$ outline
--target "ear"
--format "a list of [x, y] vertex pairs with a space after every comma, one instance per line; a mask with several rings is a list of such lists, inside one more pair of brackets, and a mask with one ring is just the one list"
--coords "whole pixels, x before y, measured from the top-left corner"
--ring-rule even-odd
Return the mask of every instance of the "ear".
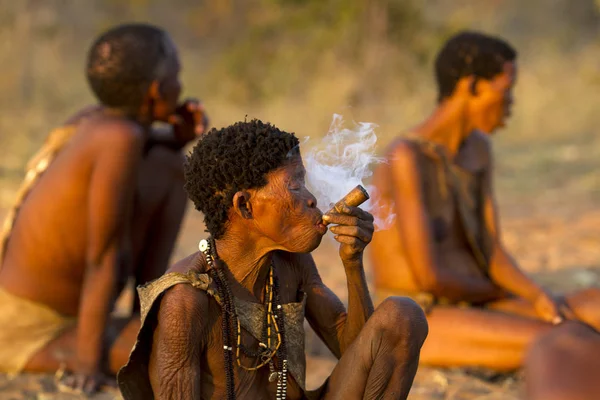
[[477, 81], [473, 75], [460, 78], [455, 87], [454, 93], [461, 97], [468, 97], [476, 95], [476, 89]]
[[153, 80], [150, 85], [148, 89], [147, 94], [150, 99], [155, 101], [161, 98], [161, 93], [160, 82], [157, 80]]
[[244, 219], [252, 219], [253, 216], [252, 211], [252, 206], [250, 202], [250, 193], [247, 191], [239, 191], [234, 194], [233, 201], [233, 211], [237, 214]]

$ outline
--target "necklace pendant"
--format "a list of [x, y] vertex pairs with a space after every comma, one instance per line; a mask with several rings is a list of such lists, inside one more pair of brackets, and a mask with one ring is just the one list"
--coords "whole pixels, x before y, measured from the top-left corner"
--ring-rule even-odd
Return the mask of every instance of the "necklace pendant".
[[199, 249], [201, 252], [205, 252], [208, 250], [209, 246], [209, 244], [207, 240], [206, 239], [202, 239], [199, 243]]
[[277, 381], [279, 374], [279, 373], [274, 371], [269, 374], [269, 382], [273, 383], [273, 382]]

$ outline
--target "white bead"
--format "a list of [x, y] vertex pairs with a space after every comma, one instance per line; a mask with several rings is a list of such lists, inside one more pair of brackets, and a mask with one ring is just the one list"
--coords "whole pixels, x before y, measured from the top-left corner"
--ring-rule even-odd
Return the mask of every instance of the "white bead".
[[202, 239], [199, 243], [199, 250], [203, 252], [204, 252], [209, 249], [209, 244], [207, 240], [206, 239]]

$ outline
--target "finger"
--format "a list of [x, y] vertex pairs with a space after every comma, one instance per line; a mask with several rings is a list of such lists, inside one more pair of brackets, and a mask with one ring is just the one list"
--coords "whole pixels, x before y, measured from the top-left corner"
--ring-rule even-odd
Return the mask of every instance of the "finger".
[[359, 220], [357, 217], [345, 214], [334, 213], [330, 213], [323, 216], [323, 221], [327, 224], [337, 224], [341, 225], [354, 226], [358, 225]]
[[349, 245], [355, 248], [359, 249], [363, 249], [366, 245], [366, 243], [365, 243], [358, 238], [354, 236], [340, 235], [335, 235], [334, 237], [336, 241], [337, 241], [343, 244]]
[[562, 304], [560, 307], [560, 312], [566, 319], [571, 320], [578, 320], [577, 316], [576, 315], [570, 307], [566, 304]]
[[347, 206], [349, 205], [344, 204], [337, 210], [344, 214], [347, 214], [358, 217], [358, 218], [363, 220], [372, 222], [374, 219], [373, 215], [364, 210], [359, 207]]
[[371, 238], [375, 230], [373, 222], [359, 219], [356, 217], [349, 216], [345, 214], [339, 214], [327, 214], [323, 216], [323, 220], [326, 225], [335, 224], [345, 226], [356, 226], [363, 230]]
[[205, 119], [204, 114], [202, 110], [198, 110], [194, 115], [194, 120], [195, 134], [200, 135], [204, 132], [206, 128], [205, 123]]
[[174, 114], [168, 117], [168, 123], [174, 125], [179, 125], [183, 124], [183, 119], [180, 115]]
[[200, 102], [196, 99], [190, 98], [192, 99], [186, 99], [184, 105], [185, 103], [186, 108], [190, 113], [194, 113], [197, 112], [200, 106]]
[[337, 225], [330, 228], [329, 230], [333, 233], [337, 235], [341, 235], [357, 237], [362, 241], [366, 243], [370, 242], [372, 235], [368, 232], [358, 226], [349, 226]]

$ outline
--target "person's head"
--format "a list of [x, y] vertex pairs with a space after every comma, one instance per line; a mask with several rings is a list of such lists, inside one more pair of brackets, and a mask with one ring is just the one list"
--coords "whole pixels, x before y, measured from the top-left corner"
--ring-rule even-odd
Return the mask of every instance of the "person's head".
[[251, 238], [266, 249], [276, 249], [294, 252], [310, 252], [318, 246], [326, 229], [320, 224], [322, 213], [317, 207], [315, 198], [305, 185], [305, 172], [300, 153], [299, 142], [293, 133], [282, 131], [273, 125], [256, 120], [238, 123], [221, 129], [213, 129], [202, 137], [187, 158], [185, 165], [185, 190], [197, 209], [203, 213], [207, 231], [217, 240], [226, 236], [229, 240], [237, 234], [244, 235], [244, 239]]
[[502, 39], [476, 32], [464, 31], [455, 35], [448, 40], [438, 54], [435, 61], [435, 72], [438, 89], [438, 101], [442, 102], [447, 99], [457, 96], [468, 98], [470, 114], [474, 121], [475, 127], [487, 133], [491, 133], [498, 128], [504, 126], [504, 121], [510, 114], [513, 101], [512, 91], [516, 78], [516, 62], [517, 52], [512, 46]]
[[124, 24], [113, 28], [100, 35], [93, 43], [88, 54], [86, 70], [87, 79], [92, 90], [99, 102], [106, 107], [122, 111], [131, 116], [142, 117], [150, 122], [156, 120], [165, 121], [175, 110], [181, 91], [181, 84], [179, 80], [180, 64], [177, 50], [169, 35], [160, 28], [145, 24]]

